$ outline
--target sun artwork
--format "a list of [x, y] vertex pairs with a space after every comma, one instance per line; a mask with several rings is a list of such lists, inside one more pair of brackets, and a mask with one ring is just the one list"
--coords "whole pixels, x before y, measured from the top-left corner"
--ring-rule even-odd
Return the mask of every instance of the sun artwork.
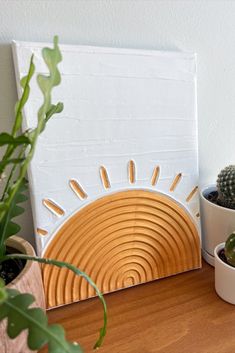
[[[110, 189], [110, 194], [90, 203], [67, 219], [53, 237], [44, 254], [45, 258], [54, 258], [71, 263], [84, 270], [92, 278], [103, 293], [109, 292], [143, 283], [200, 267], [200, 244], [197, 230], [188, 212], [172, 198], [154, 190], [132, 189], [111, 193], [111, 185], [106, 168], [101, 165], [100, 170], [101, 181], [104, 189]], [[68, 271], [62, 271], [50, 266], [44, 266], [43, 272], [48, 304], [52, 307], [88, 298], [94, 296], [95, 292], [84, 279], [76, 277]], [[48, 210], [59, 217], [64, 215], [64, 210], [54, 202], [48, 199], [44, 199], [43, 204]], [[70, 180], [69, 185], [77, 196], [82, 199], [89, 198], [84, 189], [74, 180]], [[134, 184], [136, 179], [135, 164], [131, 159], [129, 163], [129, 183]], [[151, 184], [155, 188], [159, 177], [160, 169], [158, 165], [154, 168]], [[182, 176], [179, 172], [168, 189], [173, 193]], [[185, 202], [190, 202], [199, 188], [196, 185], [185, 198]], [[38, 228], [37, 232], [39, 236], [47, 236], [47, 230]]]
[[[29, 179], [38, 253], [46, 258], [52, 258], [71, 263], [87, 273], [104, 294], [201, 267], [198, 192], [197, 137], [195, 55], [187, 53], [88, 47], [61, 45], [63, 60], [61, 67], [62, 83], [55, 96], [66, 104], [62, 115], [50, 122], [46, 131], [40, 138], [37, 151], [29, 171]], [[48, 309], [95, 296], [95, 292], [83, 278], [77, 277], [67, 270], [43, 265], [43, 276]], [[17, 83], [26, 70], [25, 58], [35, 53], [37, 72], [45, 72], [39, 53], [44, 44], [16, 42], [13, 48]], [[25, 111], [25, 128], [33, 127], [35, 111], [38, 105], [39, 93], [34, 82], [32, 88], [32, 99]]]

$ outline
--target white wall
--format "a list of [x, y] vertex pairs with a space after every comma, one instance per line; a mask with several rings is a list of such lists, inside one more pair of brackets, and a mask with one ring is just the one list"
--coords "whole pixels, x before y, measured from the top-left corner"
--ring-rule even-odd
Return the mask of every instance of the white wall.
[[[235, 163], [235, 1], [208, 1], [204, 0], [184, 1], [112, 0], [43, 0], [12, 0], [6, 1], [0, 0], [0, 131], [11, 129], [13, 110], [16, 97], [15, 79], [10, 44], [12, 39], [32, 41], [51, 41], [54, 34], [58, 34], [62, 43], [81, 44], [135, 48], [177, 50], [193, 51], [198, 53], [198, 103], [200, 184], [215, 182], [217, 171], [229, 163]], [[21, 220], [23, 225], [22, 235], [30, 239], [33, 233], [30, 208], [28, 204], [27, 212]]]

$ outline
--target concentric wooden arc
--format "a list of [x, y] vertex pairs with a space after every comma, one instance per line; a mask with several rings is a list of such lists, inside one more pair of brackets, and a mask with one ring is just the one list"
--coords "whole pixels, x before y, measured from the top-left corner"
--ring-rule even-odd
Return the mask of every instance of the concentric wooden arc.
[[[50, 243], [45, 253], [45, 257], [58, 259], [72, 263], [87, 273], [95, 282], [102, 292], [108, 292], [160, 278], [181, 272], [200, 267], [200, 248], [198, 234], [193, 222], [186, 211], [170, 198], [159, 193], [142, 190], [128, 190], [106, 196], [91, 203], [76, 213], [63, 224]], [[45, 265], [43, 271], [48, 307], [52, 307], [88, 298], [95, 295], [93, 290], [84, 279], [76, 277], [69, 271]]]

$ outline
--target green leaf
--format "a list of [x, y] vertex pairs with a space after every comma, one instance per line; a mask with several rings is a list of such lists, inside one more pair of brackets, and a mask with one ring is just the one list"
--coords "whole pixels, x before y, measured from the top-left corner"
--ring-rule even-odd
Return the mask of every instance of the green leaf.
[[7, 145], [7, 147], [1, 162], [0, 163], [0, 174], [3, 172], [5, 167], [9, 164], [13, 163], [17, 160], [11, 158], [17, 146], [23, 147], [20, 150], [24, 150], [25, 146], [32, 144], [30, 140], [26, 135], [16, 136], [21, 128], [22, 126], [22, 111], [24, 106], [28, 99], [30, 91], [29, 85], [30, 79], [31, 79], [35, 69], [33, 62], [33, 56], [31, 56], [30, 65], [28, 73], [26, 77], [21, 80], [21, 86], [23, 87], [23, 91], [22, 95], [20, 99], [16, 104], [15, 109], [15, 119], [11, 134], [5, 133], [0, 134], [0, 147]]
[[0, 321], [7, 318], [7, 332], [10, 338], [16, 338], [22, 331], [27, 330], [28, 332], [28, 345], [31, 350], [38, 350], [48, 343], [49, 353], [83, 353], [79, 345], [67, 341], [62, 327], [58, 325], [48, 325], [47, 315], [39, 308], [30, 308], [30, 306], [35, 300], [31, 294], [22, 294], [15, 290], [6, 289], [7, 297], [0, 305]]
[[[42, 92], [44, 99], [43, 104], [39, 110], [38, 115], [38, 119], [39, 121], [43, 120], [45, 124], [54, 113], [62, 111], [63, 107], [60, 103], [55, 106], [51, 104], [51, 94], [53, 87], [59, 85], [61, 81], [60, 73], [57, 66], [62, 60], [62, 56], [58, 46], [58, 38], [57, 35], [54, 39], [54, 49], [48, 48], [43, 48], [42, 53], [43, 58], [49, 70], [49, 75], [45, 75], [39, 74], [37, 77], [37, 81], [40, 88]], [[42, 126], [42, 130], [45, 128]]]
[[0, 307], [2, 303], [6, 301], [7, 297], [7, 294], [5, 290], [3, 289], [5, 288], [0, 288]]
[[13, 146], [24, 145], [24, 144], [26, 145], [30, 144], [30, 141], [28, 137], [24, 135], [21, 135], [17, 137], [13, 137], [13, 136], [5, 132], [0, 134], [0, 147], [6, 145], [15, 145]]
[[[17, 206], [17, 204], [16, 204], [12, 211], [12, 215], [11, 213], [12, 218], [16, 217], [24, 213], [24, 211], [25, 211], [23, 207]], [[25, 196], [24, 194], [23, 196]]]
[[[36, 350], [38, 347], [39, 346], [41, 347], [47, 343], [47, 338], [44, 332], [39, 330], [38, 329], [36, 326], [31, 328], [29, 337], [28, 338], [28, 343], [29, 347], [33, 350]], [[31, 316], [35, 321], [43, 323], [43, 325], [47, 326], [47, 317], [45, 316], [43, 311], [37, 308], [33, 308], [35, 309], [31, 309], [30, 314]]]
[[19, 193], [18, 195], [17, 193], [15, 200], [17, 204], [25, 202], [29, 199], [28, 198], [25, 194]]
[[[12, 221], [13, 218], [23, 213], [24, 209], [21, 207], [17, 205], [27, 200], [27, 198], [24, 193], [27, 188], [28, 183], [26, 179], [23, 179], [15, 194], [15, 195], [9, 207], [4, 211], [3, 209], [2, 213], [6, 212], [5, 213], [2, 218], [0, 222], [0, 257], [5, 251], [5, 243], [7, 238], [18, 233], [21, 229], [19, 225], [13, 222]], [[13, 187], [9, 190], [9, 194], [11, 194], [14, 190], [14, 184]]]
[[63, 108], [63, 103], [60, 102], [56, 105], [51, 104], [50, 108], [49, 109], [46, 113], [46, 116], [43, 122], [43, 123], [40, 133], [43, 132], [46, 126], [46, 124], [51, 117], [55, 114], [57, 114], [61, 112], [62, 112]]
[[21, 79], [20, 83], [22, 88], [24, 89], [29, 83], [34, 74], [35, 70], [35, 66], [33, 62], [33, 56], [32, 54], [30, 61], [30, 63], [28, 73], [26, 76]]
[[[15, 110], [16, 114], [22, 113], [22, 109], [23, 107], [26, 103], [29, 97], [30, 92], [30, 88], [28, 83], [30, 79], [30, 77], [26, 76], [21, 79], [21, 85], [24, 90], [21, 100], [18, 101], [15, 106]], [[24, 83], [22, 86], [22, 82]], [[21, 125], [20, 123], [19, 128]]]
[[13, 164], [19, 164], [23, 162], [25, 158], [14, 158], [12, 159], [8, 159], [4, 161], [4, 160], [0, 162], [0, 172], [1, 174], [6, 165]]
[[7, 210], [7, 206], [4, 202], [0, 202], [0, 213], [2, 211], [6, 211]]
[[5, 300], [6, 302], [6, 300], [8, 296], [6, 290], [5, 284], [2, 278], [0, 278], [0, 307], [1, 305]]
[[3, 146], [8, 144], [12, 144], [14, 141], [14, 136], [13, 138], [10, 134], [6, 133], [1, 133], [0, 136], [0, 146]]
[[13, 235], [17, 234], [21, 229], [21, 227], [17, 224], [13, 222], [8, 222], [5, 233], [5, 237], [8, 238]]
[[35, 71], [35, 66], [33, 62], [33, 56], [32, 54], [30, 61], [29, 69], [27, 75], [21, 79], [20, 83], [22, 88], [23, 88], [23, 92], [21, 98], [17, 102], [15, 106], [15, 122], [13, 127], [12, 134], [13, 136], [17, 133], [20, 128], [21, 130], [22, 123], [22, 119], [23, 117], [22, 112], [25, 105], [28, 100], [30, 92], [30, 88], [29, 84], [32, 77]]
[[47, 121], [55, 114], [61, 113], [62, 112], [64, 107], [63, 105], [64, 104], [60, 102], [55, 105], [52, 104], [50, 108], [46, 114], [46, 121]]
[[[0, 256], [0, 262], [5, 261], [11, 259], [23, 259], [32, 261], [36, 261], [43, 264], [56, 266], [60, 268], [66, 268], [70, 270], [76, 274], [77, 275], [82, 277], [86, 279], [86, 280], [95, 290], [103, 306], [104, 314], [104, 322], [103, 326], [100, 330], [99, 338], [98, 339], [94, 346], [94, 349], [98, 348], [102, 345], [104, 338], [106, 334], [107, 320], [107, 309], [105, 301], [102, 294], [96, 285], [93, 281], [86, 273], [82, 271], [78, 268], [71, 264], [65, 262], [52, 259], [47, 259], [34, 256], [30, 256], [21, 254], [12, 254], [10, 255]], [[58, 351], [53, 351], [53, 353], [55, 353]], [[58, 353], [62, 353], [59, 350]]]
[[15, 145], [19, 145], [23, 144], [28, 145], [32, 142], [30, 140], [27, 136], [24, 135], [19, 136], [14, 138], [14, 143]]

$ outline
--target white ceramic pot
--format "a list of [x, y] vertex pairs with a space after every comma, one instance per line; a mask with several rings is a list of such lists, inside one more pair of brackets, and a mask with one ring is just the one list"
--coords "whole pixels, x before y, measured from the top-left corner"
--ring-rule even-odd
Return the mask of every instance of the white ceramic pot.
[[235, 305], [235, 267], [233, 267], [227, 264], [220, 259], [218, 255], [220, 251], [224, 248], [225, 244], [226, 243], [222, 243], [218, 245], [217, 245], [214, 251], [214, 255], [215, 275], [215, 288], [218, 295], [225, 301]]
[[235, 210], [226, 208], [215, 204], [207, 200], [206, 195], [213, 191], [216, 191], [216, 185], [211, 185], [202, 189], [200, 193], [200, 211], [201, 219], [202, 241], [202, 253], [203, 257], [210, 265], [214, 266], [214, 250], [216, 246], [220, 243], [224, 242], [227, 238], [235, 229]]

